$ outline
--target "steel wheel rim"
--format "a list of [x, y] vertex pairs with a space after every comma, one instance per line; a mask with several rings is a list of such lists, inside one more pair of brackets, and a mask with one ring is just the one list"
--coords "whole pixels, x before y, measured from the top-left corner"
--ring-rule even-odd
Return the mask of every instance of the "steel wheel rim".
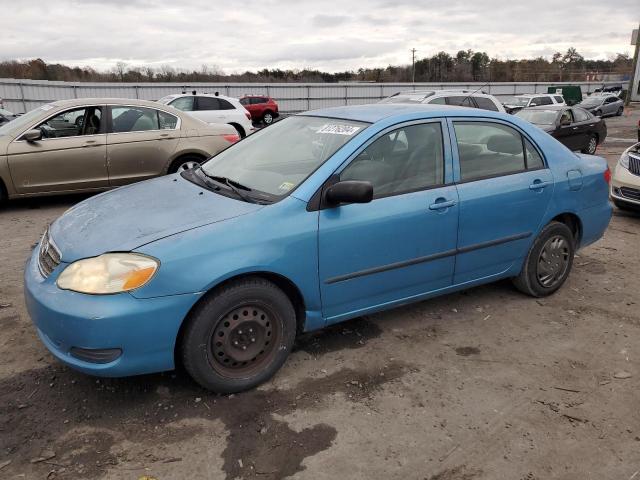
[[588, 152], [591, 154], [595, 153], [597, 146], [597, 142], [595, 138], [593, 137], [591, 137], [589, 141], [588, 148]]
[[263, 305], [246, 304], [231, 310], [221, 318], [213, 330], [209, 343], [209, 357], [212, 368], [223, 376], [233, 378], [244, 378], [261, 371], [270, 363], [277, 352], [277, 347], [281, 341], [282, 331], [280, 324], [273, 312]]
[[570, 244], [564, 236], [556, 235], [546, 241], [541, 251], [538, 259], [536, 276], [540, 285], [546, 288], [551, 288], [557, 285], [563, 278], [568, 270], [570, 255]]
[[270, 113], [266, 113], [263, 118], [264, 121], [267, 125], [272, 123], [273, 119], [272, 115]]
[[180, 172], [188, 170], [195, 168], [199, 166], [199, 162], [193, 161], [188, 161], [183, 163], [179, 166], [177, 171]]

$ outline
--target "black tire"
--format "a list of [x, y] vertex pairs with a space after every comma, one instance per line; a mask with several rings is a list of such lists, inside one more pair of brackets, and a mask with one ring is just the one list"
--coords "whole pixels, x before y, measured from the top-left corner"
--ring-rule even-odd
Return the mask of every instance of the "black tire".
[[174, 160], [171, 164], [168, 170], [168, 174], [171, 174], [182, 171], [187, 170], [190, 168], [194, 168], [202, 163], [203, 159], [199, 156], [195, 155], [185, 155]]
[[268, 110], [266, 111], [265, 111], [262, 118], [262, 122], [267, 126], [272, 124], [275, 118], [273, 112], [272, 112]]
[[595, 134], [591, 134], [588, 141], [587, 146], [581, 150], [581, 152], [587, 154], [592, 155], [596, 153], [598, 142], [597, 136]]
[[187, 320], [180, 347], [180, 351], [183, 365], [192, 378], [203, 387], [214, 392], [226, 394], [238, 392], [253, 388], [270, 379], [284, 364], [292, 348], [296, 334], [296, 317], [294, 308], [288, 297], [275, 285], [267, 280], [257, 277], [251, 277], [231, 283], [214, 292], [197, 306]]
[[620, 107], [619, 108], [616, 113], [617, 116], [622, 116], [624, 108], [622, 106]]
[[[563, 285], [571, 270], [575, 251], [575, 240], [569, 227], [563, 223], [553, 221], [545, 226], [534, 242], [524, 262], [522, 270], [518, 276], [513, 278], [513, 282], [517, 289], [526, 294], [535, 297], [542, 297], [550, 295], [556, 291]], [[557, 239], [563, 242], [558, 244], [559, 249], [549, 249]], [[553, 275], [550, 282], [545, 281], [549, 275]]]
[[5, 188], [3, 183], [1, 179], [0, 180], [0, 207], [4, 205], [6, 203], [8, 196]]

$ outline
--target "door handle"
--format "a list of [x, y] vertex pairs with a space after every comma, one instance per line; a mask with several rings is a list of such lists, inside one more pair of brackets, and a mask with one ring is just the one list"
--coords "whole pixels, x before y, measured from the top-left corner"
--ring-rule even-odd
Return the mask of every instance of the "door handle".
[[95, 140], [87, 140], [82, 146], [83, 148], [90, 147], [98, 146], [98, 145]]
[[542, 189], [553, 184], [553, 182], [551, 181], [542, 181], [538, 179], [536, 179], [529, 187], [530, 190], [537, 190]]
[[433, 204], [429, 205], [429, 209], [432, 210], [441, 210], [449, 208], [454, 206], [457, 203], [453, 200], [448, 200], [448, 201], [444, 198], [441, 197], [437, 199], [436, 200]]
[[578, 129], [578, 127], [574, 127], [571, 129], [576, 130]]

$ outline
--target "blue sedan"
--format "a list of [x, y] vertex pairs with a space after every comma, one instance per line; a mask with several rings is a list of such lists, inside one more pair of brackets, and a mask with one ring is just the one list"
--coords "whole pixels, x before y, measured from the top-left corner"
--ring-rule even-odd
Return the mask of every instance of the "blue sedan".
[[203, 387], [219, 392], [235, 392], [254, 387], [270, 378], [284, 363], [298, 334], [367, 314], [509, 277], [520, 291], [538, 298], [559, 290], [569, 275], [575, 251], [600, 239], [612, 216], [608, 196], [609, 171], [604, 158], [574, 154], [546, 133], [517, 117], [490, 111], [442, 106], [381, 104], [324, 109], [290, 117], [244, 139], [196, 169], [120, 188], [80, 202], [51, 224], [25, 267], [25, 294], [27, 307], [42, 341], [59, 360], [86, 373], [103, 376], [126, 376], [173, 369], [177, 359]]

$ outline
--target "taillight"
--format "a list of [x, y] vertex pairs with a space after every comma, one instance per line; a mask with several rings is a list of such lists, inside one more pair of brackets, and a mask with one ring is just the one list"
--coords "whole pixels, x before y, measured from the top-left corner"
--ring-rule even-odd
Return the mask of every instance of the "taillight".
[[226, 140], [231, 143], [234, 143], [240, 140], [240, 136], [237, 134], [226, 134], [222, 137]]
[[604, 172], [604, 178], [607, 184], [610, 184], [611, 178], [611, 172], [608, 166], [607, 168]]

